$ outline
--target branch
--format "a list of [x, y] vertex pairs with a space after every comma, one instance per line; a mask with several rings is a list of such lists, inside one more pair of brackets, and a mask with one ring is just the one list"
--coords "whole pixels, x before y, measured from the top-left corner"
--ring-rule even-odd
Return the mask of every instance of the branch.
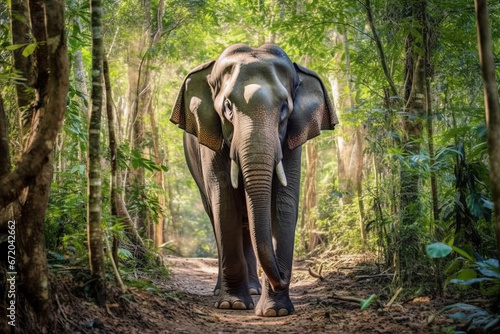
[[397, 90], [395, 86], [391, 76], [388, 69], [383, 48], [383, 47], [374, 24], [372, 11], [371, 7], [370, 0], [366, 0], [366, 7], [368, 20], [372, 31], [374, 40], [376, 44], [382, 67], [387, 80], [390, 87], [391, 93], [395, 97], [397, 94]]
[[401, 286], [396, 292], [389, 302], [386, 304], [385, 308], [388, 309], [390, 308], [399, 295], [403, 290], [403, 289]]
[[322, 262], [319, 268], [318, 272], [317, 272], [311, 267], [308, 268], [308, 271], [311, 276], [315, 278], [318, 278], [323, 281], [325, 278], [321, 274], [323, 268], [323, 264]]
[[331, 297], [331, 298], [340, 300], [344, 301], [353, 302], [361, 304], [361, 302], [364, 300], [362, 299], [357, 297], [347, 296], [342, 296], [335, 294], [334, 293]]

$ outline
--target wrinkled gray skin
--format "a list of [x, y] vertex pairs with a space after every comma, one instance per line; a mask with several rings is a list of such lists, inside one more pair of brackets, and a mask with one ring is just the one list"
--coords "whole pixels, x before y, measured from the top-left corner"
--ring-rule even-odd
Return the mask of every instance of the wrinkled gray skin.
[[[239, 44], [227, 48], [217, 60], [197, 67], [188, 74], [179, 92], [170, 120], [185, 130], [184, 143], [187, 164], [199, 188], [206, 211], [212, 222], [217, 242], [219, 258], [219, 279], [215, 290], [219, 297], [217, 308], [250, 309], [254, 307], [250, 294], [262, 293], [255, 311], [258, 316], [280, 316], [292, 314], [294, 308], [289, 296], [289, 287], [292, 270], [294, 239], [299, 199], [301, 145], [325, 129], [333, 129], [338, 122], [324, 85], [315, 73], [291, 62], [283, 50], [274, 45], [264, 45], [256, 49]], [[264, 270], [260, 283], [257, 274], [257, 261]]]

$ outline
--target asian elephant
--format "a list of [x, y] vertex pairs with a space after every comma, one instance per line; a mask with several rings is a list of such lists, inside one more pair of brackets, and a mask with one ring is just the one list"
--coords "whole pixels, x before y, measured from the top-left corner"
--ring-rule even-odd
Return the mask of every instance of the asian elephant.
[[[186, 77], [180, 89], [170, 120], [184, 130], [184, 148], [188, 167], [200, 191], [204, 207], [212, 222], [219, 254], [219, 279], [216, 288], [219, 296], [215, 306], [219, 308], [246, 309], [255, 308], [250, 294], [262, 293], [255, 312], [259, 316], [282, 316], [291, 314], [294, 310], [289, 294], [293, 257], [294, 237], [298, 211], [301, 168], [301, 146], [309, 139], [319, 135], [321, 130], [333, 129], [338, 120], [323, 83], [315, 72], [291, 62], [285, 52], [276, 45], [266, 45], [256, 48], [238, 44], [229, 47], [215, 60], [196, 67]], [[262, 281], [257, 276], [257, 260], [263, 270]]]

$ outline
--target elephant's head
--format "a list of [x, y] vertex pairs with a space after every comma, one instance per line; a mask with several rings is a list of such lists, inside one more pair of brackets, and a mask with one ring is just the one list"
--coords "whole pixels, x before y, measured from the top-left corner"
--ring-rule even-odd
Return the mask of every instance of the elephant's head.
[[190, 72], [186, 78], [179, 93], [170, 119], [187, 132], [196, 136], [201, 144], [215, 151], [225, 147], [229, 148], [231, 163], [231, 182], [234, 188], [238, 187], [239, 174], [241, 170], [247, 201], [247, 205], [253, 244], [260, 262], [274, 288], [281, 286], [282, 282], [273, 251], [271, 231], [271, 192], [275, 170], [277, 178], [283, 186], [287, 185], [286, 172], [282, 163], [284, 149], [293, 150], [319, 134], [322, 129], [333, 129], [338, 120], [323, 83], [314, 72], [291, 62], [283, 50], [275, 45], [265, 45], [255, 49], [246, 45], [238, 44], [227, 48], [217, 60], [201, 65]]

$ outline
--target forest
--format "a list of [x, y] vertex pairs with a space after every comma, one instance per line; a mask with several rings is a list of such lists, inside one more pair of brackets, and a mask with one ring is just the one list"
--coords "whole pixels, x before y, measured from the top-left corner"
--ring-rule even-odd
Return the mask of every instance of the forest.
[[[311, 332], [356, 333], [363, 329], [350, 327], [368, 317], [381, 318], [378, 331], [365, 327], [366, 333], [500, 333], [500, 116], [498, 80], [500, 76], [500, 1], [489, 0], [176, 0], [11, 0], [0, 3], [0, 323], [0, 333], [164, 333], [237, 330], [253, 333], [275, 333], [277, 326], [308, 333], [301, 325], [321, 314], [322, 323]], [[214, 313], [212, 296], [175, 288], [209, 262], [217, 273], [217, 247], [214, 230], [186, 161], [183, 146], [183, 131], [169, 120], [185, 75], [199, 65], [216, 59], [228, 46], [238, 43], [257, 47], [269, 43], [279, 45], [293, 61], [316, 72], [325, 86], [340, 122], [333, 131], [327, 131], [302, 145], [300, 196], [294, 251], [296, 263], [291, 291], [303, 281], [311, 282], [307, 307], [292, 293], [297, 313], [275, 323], [254, 316], [251, 310], [238, 328], [230, 318], [239, 312]], [[357, 283], [341, 297], [330, 289], [342, 289], [342, 274]], [[413, 302], [426, 298], [432, 301], [425, 314]], [[405, 309], [403, 321], [394, 315], [394, 303]], [[191, 327], [171, 327], [176, 321], [193, 323]], [[311, 294], [316, 286], [330, 296]], [[216, 273], [207, 284], [211, 290], [217, 281]], [[127, 327], [120, 327], [120, 319], [127, 319]], [[144, 305], [140, 317], [136, 305]], [[152, 323], [167, 327], [159, 331]]]

